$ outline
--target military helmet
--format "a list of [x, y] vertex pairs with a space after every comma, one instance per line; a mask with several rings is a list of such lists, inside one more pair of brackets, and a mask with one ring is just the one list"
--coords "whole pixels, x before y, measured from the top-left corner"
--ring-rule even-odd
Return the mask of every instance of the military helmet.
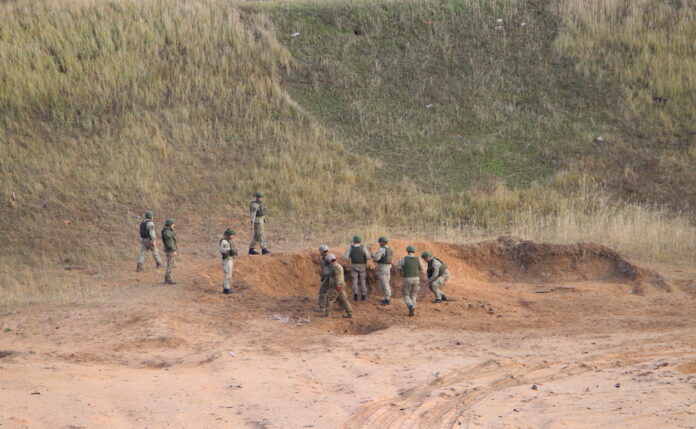
[[388, 241], [389, 241], [387, 237], [381, 236], [380, 238], [379, 236], [378, 242], [381, 243], [388, 243]]
[[165, 226], [169, 226], [175, 224], [175, 220], [172, 218], [168, 218], [165, 223]]
[[425, 259], [432, 257], [432, 253], [429, 251], [424, 251], [421, 256], [424, 260]]
[[353, 242], [357, 242], [356, 243], [362, 242], [362, 240], [360, 236], [358, 235], [354, 235], [353, 238]]
[[410, 253], [415, 253], [416, 250], [414, 246], [410, 245], [408, 247], [407, 245], [406, 251]]
[[231, 228], [227, 228], [224, 233], [225, 236], [231, 235], [235, 235], [237, 233]]
[[264, 192], [260, 191], [258, 191], [255, 193], [255, 197], [257, 198], [261, 198], [265, 196]]
[[336, 260], [336, 256], [333, 254], [327, 254], [324, 258], [326, 262], [334, 261]]
[[323, 244], [318, 247], [319, 252], [327, 252], [329, 250], [329, 246], [325, 244]]
[[145, 210], [144, 217], [147, 219], [151, 219], [155, 216], [154, 215], [153, 211], [147, 210], [146, 212]]

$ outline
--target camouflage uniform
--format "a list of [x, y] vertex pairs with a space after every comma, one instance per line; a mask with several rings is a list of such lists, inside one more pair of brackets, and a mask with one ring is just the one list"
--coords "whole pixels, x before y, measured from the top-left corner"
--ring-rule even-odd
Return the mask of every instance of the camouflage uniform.
[[391, 297], [390, 279], [391, 275], [391, 261], [393, 254], [392, 249], [387, 245], [382, 245], [373, 256], [373, 260], [377, 263], [376, 268], [376, 274], [380, 283], [380, 285], [384, 293], [384, 297], [385, 301], [390, 301]]
[[250, 221], [254, 229], [254, 233], [249, 246], [250, 249], [254, 249], [258, 243], [261, 246], [262, 250], [267, 250], [266, 240], [264, 228], [265, 221], [265, 217], [267, 213], [267, 209], [263, 202], [258, 199], [255, 200], [250, 203]]
[[162, 241], [163, 245], [167, 263], [165, 273], [165, 282], [170, 284], [174, 283], [171, 276], [175, 265], [175, 254], [177, 251], [176, 235], [173, 229], [168, 225], [161, 231]]
[[330, 288], [330, 265], [327, 263], [322, 254], [321, 265], [321, 273], [320, 278], [321, 284], [319, 292], [319, 297], [318, 301], [320, 310], [324, 311], [326, 304]]
[[234, 258], [239, 254], [232, 240], [225, 237], [220, 240], [219, 246], [222, 259], [221, 263], [223, 270], [223, 290], [229, 291], [232, 281]]
[[415, 310], [417, 303], [417, 298], [420, 287], [420, 278], [425, 269], [420, 259], [414, 255], [407, 255], [398, 262], [397, 269], [403, 276], [402, 291], [405, 303], [410, 310]]
[[145, 260], [146, 254], [148, 251], [152, 251], [156, 265], [159, 268], [162, 264], [158, 249], [154, 244], [156, 239], [155, 227], [154, 222], [150, 219], [144, 219], [140, 226], [141, 244], [141, 248], [139, 256], [137, 260], [137, 264], [140, 269]]
[[334, 302], [338, 301], [340, 305], [345, 309], [347, 317], [352, 317], [352, 309], [348, 301], [344, 291], [345, 284], [343, 267], [336, 262], [329, 265], [330, 270], [329, 281], [329, 289], [325, 307], [324, 310], [323, 315], [327, 317], [330, 316]]
[[352, 288], [354, 296], [359, 295], [359, 285], [364, 298], [367, 294], [366, 275], [366, 263], [371, 257], [371, 256], [367, 248], [361, 244], [356, 243], [349, 247], [344, 256], [346, 259], [350, 259], [351, 262], [350, 269], [352, 281]]
[[432, 292], [434, 293], [437, 300], [443, 300], [444, 294], [439, 290], [447, 281], [450, 276], [450, 273], [446, 266], [439, 259], [432, 257], [428, 263], [428, 277], [429, 275], [428, 283]]

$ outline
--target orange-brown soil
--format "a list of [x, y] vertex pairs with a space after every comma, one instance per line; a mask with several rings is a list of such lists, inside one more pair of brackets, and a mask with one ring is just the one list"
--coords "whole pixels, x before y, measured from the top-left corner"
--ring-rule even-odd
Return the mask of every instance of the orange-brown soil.
[[656, 271], [635, 266], [610, 249], [593, 243], [566, 245], [540, 244], [503, 236], [497, 240], [468, 245], [391, 241], [398, 259], [408, 243], [446, 260], [453, 276], [443, 289], [452, 300], [434, 305], [428, 287], [422, 287], [416, 318], [408, 318], [401, 298], [399, 275], [392, 275], [393, 305], [381, 306], [372, 265], [368, 270], [369, 301], [353, 303], [355, 319], [343, 319], [338, 308], [328, 320], [316, 313], [319, 266], [317, 250], [277, 252], [269, 256], [242, 257], [235, 263], [235, 295], [221, 295], [219, 259], [184, 253], [175, 272], [176, 286], [161, 285], [161, 271], [114, 274], [102, 283], [100, 296], [70, 305], [36, 305], [19, 309], [4, 309], [0, 317], [0, 422], [3, 427], [150, 427], [215, 428], [220, 427], [315, 428], [334, 427], [495, 428], [694, 427], [696, 423], [696, 300]]

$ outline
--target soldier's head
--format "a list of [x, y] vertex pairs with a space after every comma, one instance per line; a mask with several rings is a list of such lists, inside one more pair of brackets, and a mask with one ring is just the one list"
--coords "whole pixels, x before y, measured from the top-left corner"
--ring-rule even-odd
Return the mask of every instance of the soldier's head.
[[362, 240], [360, 236], [358, 235], [354, 235], [353, 238], [353, 243], [361, 243]]
[[146, 219], [148, 219], [152, 220], [154, 216], [154, 213], [152, 211], [148, 210], [146, 212], [145, 210], [144, 217]]
[[322, 257], [326, 256], [328, 253], [329, 249], [328, 245], [323, 244], [319, 246], [319, 249], [318, 249]]
[[227, 228], [224, 233], [225, 237], [229, 239], [233, 237], [232, 236], [236, 234], [236, 232], [231, 228]]
[[165, 223], [165, 226], [170, 228], [173, 229], [175, 225], [175, 220], [172, 218], [168, 218]]
[[327, 263], [332, 264], [336, 262], [336, 256], [333, 254], [327, 254], [324, 258]]
[[424, 251], [421, 256], [423, 260], [429, 261], [431, 260], [433, 255], [432, 254], [430, 251]]
[[381, 236], [383, 237], [379, 237], [378, 241], [381, 246], [383, 246], [387, 245], [388, 241], [389, 241], [387, 237]]
[[416, 251], [415, 247], [411, 245], [407, 246], [406, 250], [409, 255], [414, 254]]
[[255, 194], [255, 198], [259, 201], [261, 201], [265, 196], [265, 194], [261, 191], [257, 191]]

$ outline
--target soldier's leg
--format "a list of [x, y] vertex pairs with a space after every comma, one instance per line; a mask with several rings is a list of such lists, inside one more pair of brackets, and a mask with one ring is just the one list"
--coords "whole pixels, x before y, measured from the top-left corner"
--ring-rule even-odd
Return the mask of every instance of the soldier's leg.
[[137, 265], [142, 266], [145, 260], [145, 256], [148, 249], [144, 241], [142, 239], [141, 241], [141, 248], [139, 256], [137, 260]]
[[262, 250], [266, 250], [267, 249], [265, 233], [264, 223], [262, 222], [255, 225], [256, 229], [256, 240], [259, 244], [261, 246]]
[[407, 307], [412, 308], [413, 304], [411, 299], [411, 295], [412, 283], [409, 279], [410, 278], [405, 278], [403, 279], [402, 288], [402, 292], [404, 299], [404, 301], [407, 306]]
[[249, 245], [249, 249], [253, 249], [256, 247], [257, 241], [257, 228], [258, 224], [254, 224], [254, 231]]
[[437, 300], [441, 300], [442, 296], [440, 289], [441, 285], [443, 284], [445, 279], [441, 276], [442, 277], [438, 277], [434, 282], [433, 281], [430, 288], [435, 295], [435, 299]]
[[384, 281], [383, 288], [384, 294], [387, 301], [391, 300], [391, 290], [390, 283], [391, 271], [391, 267], [387, 265], [384, 269], [383, 276], [383, 283]]
[[319, 293], [319, 307], [322, 311], [326, 306], [326, 304], [330, 288], [328, 275], [327, 277], [326, 275], [325, 277], [322, 281]]
[[162, 263], [159, 252], [157, 248], [158, 247], [150, 247], [151, 251], [152, 249], [154, 259], [156, 263], [156, 267], [159, 268], [162, 264]]
[[231, 265], [229, 257], [228, 259], [223, 259], [222, 261], [223, 275], [223, 289], [225, 290], [229, 290], [230, 288], [230, 281], [232, 272]]
[[359, 269], [359, 275], [361, 290], [364, 298], [367, 294], [366, 273], [366, 269], [364, 265]]
[[173, 253], [174, 252], [167, 252], [166, 255], [166, 260], [167, 262], [165, 272], [165, 282], [172, 283], [173, 283], [172, 277], [172, 273], [175, 265], [175, 257]]
[[337, 296], [337, 300], [340, 304], [346, 313], [347, 316], [352, 317], [353, 311], [352, 313], [352, 308], [349, 302], [343, 289], [341, 289]]
[[327, 295], [326, 304], [323, 311], [323, 315], [326, 317], [330, 316], [333, 307], [333, 303], [335, 302], [338, 297], [338, 292], [334, 289], [336, 288], [330, 288]]
[[411, 300], [413, 308], [415, 309], [417, 305], [417, 300], [419, 291], [421, 287], [420, 283], [420, 279], [414, 279], [414, 283], [412, 287], [410, 292], [411, 296]]
[[352, 284], [352, 288], [354, 296], [357, 296], [359, 292], [358, 288], [359, 274], [359, 273], [352, 265], [350, 271], [351, 272]]

